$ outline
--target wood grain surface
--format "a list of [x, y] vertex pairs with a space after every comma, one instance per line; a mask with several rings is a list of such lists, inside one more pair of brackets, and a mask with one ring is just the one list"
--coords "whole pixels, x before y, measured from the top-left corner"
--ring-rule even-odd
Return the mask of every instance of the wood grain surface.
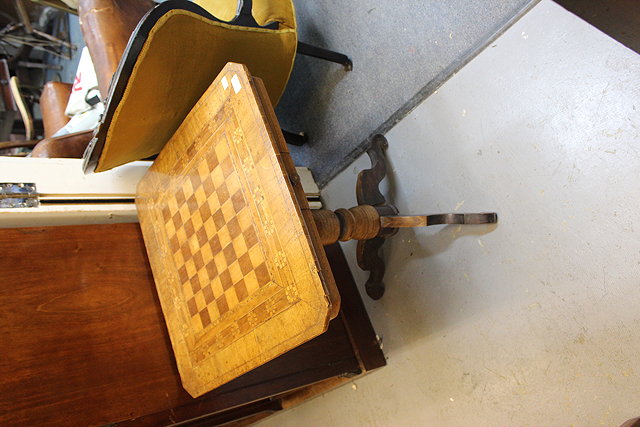
[[[0, 328], [2, 336], [0, 353], [0, 425], [93, 425], [142, 415], [162, 409], [169, 402], [181, 401], [175, 390], [180, 388], [179, 379], [170, 373], [174, 363], [172, 353], [157, 350], [169, 345], [142, 240], [136, 223], [99, 226], [3, 229], [0, 235], [0, 245], [4, 255], [0, 260], [3, 282], [0, 292]], [[151, 396], [149, 390], [163, 391]]]
[[298, 177], [283, 140], [270, 103], [260, 95], [261, 82], [251, 77], [245, 66], [229, 62], [191, 111], [139, 184], [136, 200], [141, 225], [161, 304], [184, 387], [195, 398], [261, 365], [325, 331], [331, 317], [337, 313], [339, 297], [315, 227]]
[[0, 328], [2, 339], [0, 356], [0, 425], [74, 425], [90, 426], [117, 423], [121, 425], [167, 425], [226, 410], [305, 386], [335, 376], [373, 369], [384, 365], [385, 361], [339, 246], [327, 247], [327, 254], [344, 298], [340, 313], [330, 324], [326, 333], [197, 399], [193, 398], [182, 388], [138, 224], [106, 224], [39, 228], [5, 229], [0, 234], [0, 249], [6, 255], [0, 258], [3, 284], [0, 288]]

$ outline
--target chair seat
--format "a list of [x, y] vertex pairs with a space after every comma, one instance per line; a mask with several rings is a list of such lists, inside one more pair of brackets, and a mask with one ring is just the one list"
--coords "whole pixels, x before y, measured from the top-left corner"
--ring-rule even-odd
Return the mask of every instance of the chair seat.
[[82, 158], [87, 146], [93, 135], [93, 130], [78, 132], [50, 138], [46, 138], [39, 142], [33, 149], [31, 155], [32, 157], [53, 158]]

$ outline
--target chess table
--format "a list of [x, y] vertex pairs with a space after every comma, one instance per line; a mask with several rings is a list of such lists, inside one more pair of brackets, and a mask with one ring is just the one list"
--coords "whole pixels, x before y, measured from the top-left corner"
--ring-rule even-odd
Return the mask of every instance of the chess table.
[[380, 298], [385, 290], [382, 281], [385, 266], [377, 253], [383, 242], [400, 228], [444, 224], [489, 224], [497, 222], [496, 213], [399, 216], [396, 208], [387, 204], [377, 187], [386, 174], [383, 151], [387, 142], [382, 135], [375, 136], [370, 153], [373, 167], [360, 173], [357, 186], [358, 206], [334, 211], [309, 209], [302, 187], [262, 82], [252, 77], [244, 65], [228, 63], [173, 135], [138, 186], [136, 201], [144, 239], [183, 385], [192, 396], [197, 397], [254, 369], [326, 331], [329, 321], [337, 315], [341, 300], [322, 246], [342, 241], [358, 239], [358, 264], [372, 273], [365, 287], [372, 298]]

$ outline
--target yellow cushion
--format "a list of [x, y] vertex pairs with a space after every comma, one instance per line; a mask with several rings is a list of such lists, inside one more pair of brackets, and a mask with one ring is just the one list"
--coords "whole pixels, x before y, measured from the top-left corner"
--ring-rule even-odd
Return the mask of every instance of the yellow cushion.
[[[232, 26], [211, 20], [189, 10], [173, 9], [161, 16], [151, 30], [138, 55], [120, 101], [115, 105], [108, 105], [105, 120], [97, 134], [98, 147], [103, 146], [98, 159], [95, 172], [104, 171], [123, 164], [148, 157], [158, 153], [217, 75], [228, 62], [245, 63], [253, 75], [263, 80], [272, 103], [276, 104], [285, 88], [293, 65], [297, 43], [293, 7], [290, 0], [254, 0], [255, 19], [261, 24], [275, 21], [282, 22], [278, 30]], [[236, 2], [200, 0], [205, 9], [221, 19], [236, 17]], [[233, 5], [233, 13], [230, 6], [225, 9], [222, 5]], [[90, 165], [84, 171], [92, 171]]]
[[[252, 15], [259, 25], [263, 26], [272, 22], [280, 22], [280, 28], [296, 29], [295, 13], [293, 4], [291, 0], [253, 0], [252, 7]], [[219, 19], [225, 21], [230, 21], [236, 16], [238, 9], [239, 1], [201, 0], [195, 0], [194, 2]]]
[[196, 0], [192, 2], [203, 8], [208, 12], [217, 18], [223, 21], [230, 21], [234, 19], [238, 11], [239, 0], [224, 1], [214, 0]]

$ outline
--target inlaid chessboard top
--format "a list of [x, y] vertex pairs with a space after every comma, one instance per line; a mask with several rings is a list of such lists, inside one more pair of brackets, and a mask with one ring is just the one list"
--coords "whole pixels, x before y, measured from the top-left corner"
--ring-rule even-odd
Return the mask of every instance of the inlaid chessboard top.
[[184, 387], [195, 398], [253, 369], [324, 332], [339, 308], [339, 296], [294, 166], [261, 81], [251, 77], [244, 65], [229, 63], [221, 72], [169, 141], [138, 186], [136, 202], [143, 234], [161, 304]]

